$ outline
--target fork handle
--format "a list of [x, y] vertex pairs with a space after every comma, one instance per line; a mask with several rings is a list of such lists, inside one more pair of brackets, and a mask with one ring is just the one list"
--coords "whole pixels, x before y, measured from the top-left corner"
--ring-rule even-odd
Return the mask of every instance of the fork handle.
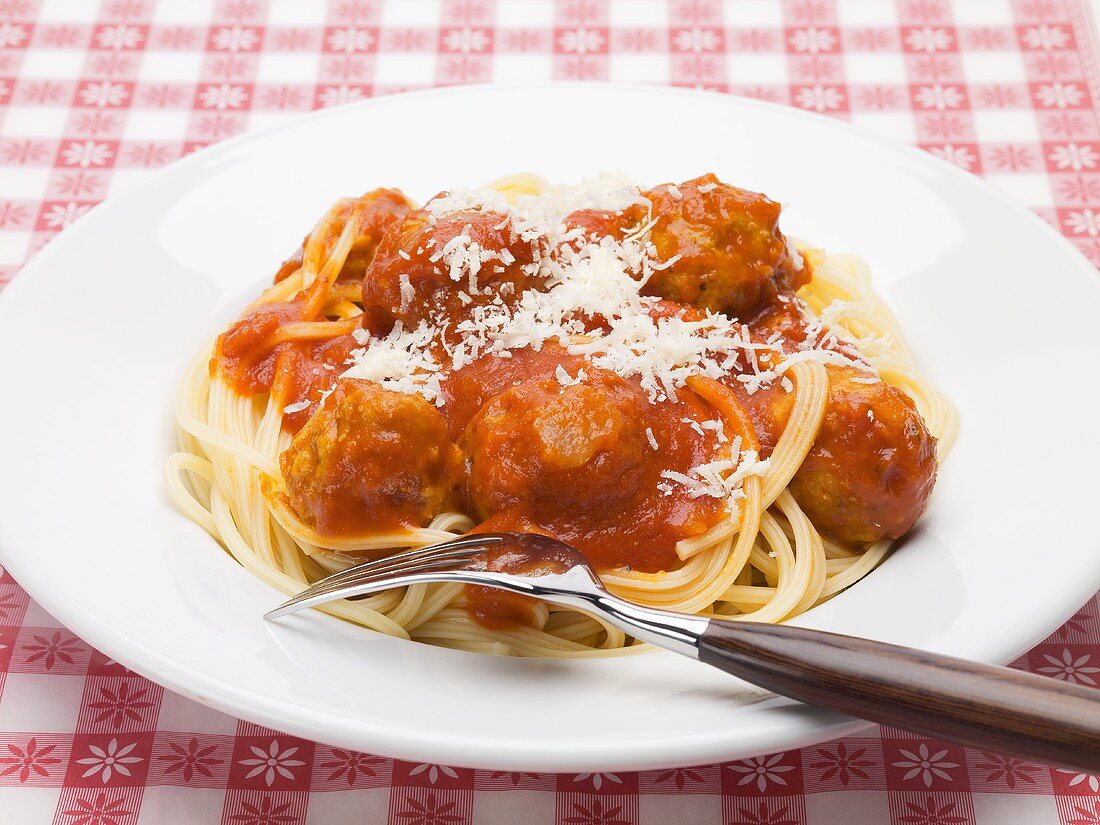
[[996, 667], [911, 648], [792, 626], [711, 620], [695, 641], [699, 660], [776, 693], [842, 713], [968, 746], [1089, 772], [1100, 772], [1100, 690], [1001, 667]]

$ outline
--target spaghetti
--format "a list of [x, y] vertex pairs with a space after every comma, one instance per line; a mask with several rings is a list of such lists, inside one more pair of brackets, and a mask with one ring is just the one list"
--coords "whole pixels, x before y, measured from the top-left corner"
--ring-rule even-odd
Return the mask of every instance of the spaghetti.
[[[186, 370], [177, 399], [178, 449], [166, 462], [165, 481], [172, 501], [251, 572], [287, 595], [358, 561], [449, 539], [473, 529], [528, 529], [559, 535], [590, 556], [608, 589], [627, 599], [667, 609], [767, 622], [787, 620], [834, 596], [872, 571], [921, 511], [959, 426], [952, 405], [920, 375], [892, 313], [873, 292], [864, 262], [787, 241], [777, 229], [778, 205], [709, 177], [647, 190], [608, 175], [575, 187], [553, 187], [535, 176], [516, 175], [479, 190], [442, 194], [418, 210], [392, 189], [340, 201], [322, 219], [264, 293]], [[461, 584], [415, 585], [321, 608], [335, 616], [386, 634], [468, 650], [529, 656], [582, 657], [636, 652], [644, 646], [590, 615], [539, 603], [505, 605]], [[872, 471], [857, 462], [885, 444], [892, 457]], [[827, 449], [834, 442], [855, 450], [848, 464]], [[354, 458], [354, 477], [325, 475]]]

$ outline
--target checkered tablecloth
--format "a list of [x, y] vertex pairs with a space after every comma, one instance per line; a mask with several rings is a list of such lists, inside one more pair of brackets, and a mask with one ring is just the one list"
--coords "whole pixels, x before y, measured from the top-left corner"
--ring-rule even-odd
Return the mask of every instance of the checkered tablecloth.
[[[178, 0], [0, 0], [0, 288], [40, 248], [95, 203], [194, 148], [322, 106], [413, 88], [489, 80], [617, 80], [706, 87], [773, 100], [840, 118], [912, 143], [984, 177], [1052, 222], [1094, 262], [1100, 263], [1100, 129], [1094, 104], [1100, 91], [1096, 36], [1086, 0], [557, 0]], [[541, 775], [415, 764], [324, 746], [233, 719], [180, 698], [109, 660], [56, 623], [6, 573], [0, 576], [0, 824], [130, 825], [148, 823], [461, 825], [479, 823], [835, 825], [842, 823], [1100, 825], [1100, 777], [1074, 774], [884, 729], [814, 747], [721, 765], [640, 773]], [[1016, 664], [1060, 679], [1092, 685], [1100, 681], [1100, 605], [1095, 601]]]

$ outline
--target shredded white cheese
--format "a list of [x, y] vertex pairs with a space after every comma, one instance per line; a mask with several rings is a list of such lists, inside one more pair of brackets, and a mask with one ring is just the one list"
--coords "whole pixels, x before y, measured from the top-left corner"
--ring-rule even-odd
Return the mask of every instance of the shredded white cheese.
[[651, 428], [647, 427], [645, 431], [646, 436], [651, 448], [655, 451], [659, 451], [659, 445], [657, 441]]
[[349, 353], [351, 366], [340, 377], [357, 378], [373, 381], [390, 390], [420, 395], [441, 407], [443, 399], [439, 397], [439, 372], [441, 367], [431, 355], [429, 347], [434, 335], [434, 329], [426, 321], [413, 330], [407, 332], [399, 320], [385, 338], [372, 338], [366, 330], [359, 328], [352, 333], [356, 341], [364, 346]]
[[557, 365], [555, 372], [555, 377], [559, 384], [564, 387], [573, 386], [584, 382], [588, 376], [583, 368], [579, 369], [576, 377], [571, 377], [566, 369], [562, 365]]
[[400, 295], [400, 301], [399, 312], [403, 314], [409, 310], [415, 297], [415, 291], [407, 274], [403, 273], [399, 275]]
[[732, 505], [735, 500], [743, 495], [741, 488], [745, 478], [751, 475], [762, 475], [766, 473], [771, 459], [759, 460], [756, 451], [746, 450], [732, 453], [737, 459], [719, 459], [693, 467], [688, 474], [670, 470], [661, 471], [661, 477], [677, 483], [686, 488], [686, 492], [691, 498], [712, 497]]
[[716, 439], [718, 444], [722, 444], [726, 442], [727, 438], [725, 434], [724, 425], [722, 419], [716, 419], [712, 420], [701, 422], [702, 429], [711, 431], [715, 433]]
[[288, 405], [283, 408], [283, 414], [291, 414], [299, 412], [308, 408], [311, 402], [307, 399], [302, 401], [296, 402]]
[[786, 245], [795, 270], [798, 271], [802, 271], [805, 265], [804, 258], [791, 240], [787, 239]]
[[681, 423], [689, 424], [687, 425], [700, 435], [705, 435], [704, 430], [700, 423], [690, 418], [685, 417], [681, 419]]

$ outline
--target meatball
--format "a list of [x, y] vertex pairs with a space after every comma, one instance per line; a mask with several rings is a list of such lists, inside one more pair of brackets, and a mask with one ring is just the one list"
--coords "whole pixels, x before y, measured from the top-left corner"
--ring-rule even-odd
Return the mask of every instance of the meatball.
[[643, 311], [656, 321], [671, 318], [677, 318], [687, 322], [698, 322], [706, 319], [706, 312], [696, 307], [671, 301], [660, 299], [651, 306], [643, 307]]
[[461, 443], [469, 462], [469, 499], [482, 518], [515, 506], [535, 516], [597, 511], [630, 500], [642, 482], [644, 455], [649, 448], [646, 434], [645, 399], [636, 388], [612, 373], [593, 369], [585, 382], [564, 386], [554, 379], [531, 381], [514, 386], [492, 398], [468, 424]]
[[722, 183], [711, 173], [676, 186], [661, 185], [643, 193], [652, 204], [652, 216], [656, 221], [649, 234], [661, 261], [675, 261], [654, 275], [644, 287], [644, 293], [736, 317], [745, 317], [780, 292], [790, 291], [803, 283], [805, 269], [795, 267], [786, 240], [778, 226], [781, 206], [762, 195]]
[[807, 339], [809, 324], [801, 301], [790, 297], [768, 303], [762, 306], [756, 314], [746, 321], [753, 339], [761, 342], [776, 341], [783, 349], [788, 350], [798, 346]]
[[834, 351], [852, 360], [866, 363], [866, 357], [852, 341], [844, 337], [812, 315], [803, 301], [794, 297], [785, 297], [775, 302], [765, 305], [755, 317], [748, 321], [749, 332], [755, 341], [772, 343], [779, 352], [789, 353], [808, 348]]
[[534, 263], [537, 246], [517, 236], [508, 217], [491, 211], [460, 211], [437, 217], [425, 208], [410, 213], [388, 229], [363, 281], [363, 301], [371, 329], [382, 332], [399, 320], [409, 329], [437, 311], [456, 321], [468, 314], [470, 307], [490, 303], [499, 297], [508, 302], [542, 281]]
[[582, 356], [570, 354], [556, 342], [548, 341], [538, 350], [527, 347], [512, 351], [511, 357], [501, 358], [491, 354], [482, 356], [458, 370], [450, 371], [441, 379], [440, 390], [443, 402], [440, 410], [446, 420], [453, 438], [458, 439], [471, 420], [491, 398], [511, 387], [525, 381], [535, 381], [554, 378], [560, 366], [570, 376], [576, 376], [583, 368], [586, 372], [591, 368]]
[[[395, 221], [404, 217], [414, 206], [398, 189], [375, 189], [355, 199], [346, 199], [340, 203], [325, 236], [326, 247], [331, 248], [344, 230], [347, 222], [354, 214], [360, 221], [356, 237], [336, 280], [360, 280], [373, 257], [387, 227]], [[274, 279], [278, 283], [300, 268], [303, 261], [305, 246], [309, 239], [308, 234], [299, 249], [282, 264]]]
[[448, 438], [444, 421], [438, 411], [420, 397], [386, 390], [373, 382], [343, 378], [279, 458], [291, 505], [297, 515], [323, 535], [358, 535], [425, 526], [433, 516], [461, 505], [463, 460], [457, 446]]
[[[853, 380], [864, 374], [852, 368], [826, 365], [830, 384], [825, 415], [814, 444], [789, 485], [792, 495], [821, 532], [844, 544], [862, 545], [885, 538], [898, 538], [908, 531], [923, 512], [934, 485], [937, 471], [936, 440], [929, 432], [910, 398], [898, 389], [882, 381], [870, 384]], [[763, 447], [770, 452], [789, 418], [794, 397], [774, 386], [741, 397], [757, 429]]]
[[615, 212], [607, 210], [587, 209], [577, 210], [567, 215], [564, 222], [567, 230], [580, 229], [586, 238], [595, 241], [605, 237], [623, 238], [643, 224], [648, 210], [642, 204], [635, 204], [623, 210]]

